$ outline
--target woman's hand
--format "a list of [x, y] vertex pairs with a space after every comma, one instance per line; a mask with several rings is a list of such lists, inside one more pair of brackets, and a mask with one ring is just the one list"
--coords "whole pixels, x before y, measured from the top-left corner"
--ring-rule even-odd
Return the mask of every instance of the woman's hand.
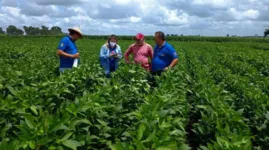
[[110, 54], [110, 56], [108, 57], [118, 58], [118, 55], [116, 54]]

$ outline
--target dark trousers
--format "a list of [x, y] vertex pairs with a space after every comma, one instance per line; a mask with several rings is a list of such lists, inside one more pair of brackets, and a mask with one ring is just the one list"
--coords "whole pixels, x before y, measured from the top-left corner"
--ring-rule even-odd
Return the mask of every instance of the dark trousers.
[[161, 76], [161, 75], [163, 71], [161, 70], [162, 71], [157, 71], [151, 72], [151, 75], [156, 76]]
[[161, 76], [161, 75], [163, 71], [154, 71], [156, 72], [151, 72], [151, 73], [148, 77], [148, 82], [151, 87], [151, 88], [155, 88], [158, 87], [158, 84], [155, 78], [157, 76]]

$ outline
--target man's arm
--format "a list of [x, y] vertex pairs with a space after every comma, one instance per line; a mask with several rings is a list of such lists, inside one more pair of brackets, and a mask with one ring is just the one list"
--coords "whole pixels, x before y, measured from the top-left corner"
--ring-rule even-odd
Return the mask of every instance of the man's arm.
[[62, 50], [57, 50], [57, 54], [58, 56], [62, 56], [70, 58], [75, 58], [73, 59], [78, 58], [79, 58], [79, 53], [75, 54], [74, 55], [70, 54], [67, 53]]
[[65, 52], [66, 50], [67, 48], [68, 50], [68, 44], [69, 44], [67, 40], [65, 39], [67, 38], [63, 38], [62, 40], [61, 38], [60, 44], [59, 42], [56, 54], [59, 56], [63, 56], [68, 58], [72, 58], [76, 59], [74, 58], [79, 58], [79, 54], [78, 53], [73, 55]]
[[171, 68], [175, 67], [178, 62], [178, 58], [175, 59], [174, 58], [172, 62], [169, 66], [169, 68]]
[[170, 68], [171, 68], [175, 67], [179, 60], [178, 57], [176, 50], [172, 47], [170, 47], [169, 54], [173, 60], [172, 61], [170, 65], [164, 69], [167, 70]]
[[132, 44], [125, 53], [124, 55], [126, 63], [130, 64], [128, 63], [130, 63], [129, 56], [132, 52]]

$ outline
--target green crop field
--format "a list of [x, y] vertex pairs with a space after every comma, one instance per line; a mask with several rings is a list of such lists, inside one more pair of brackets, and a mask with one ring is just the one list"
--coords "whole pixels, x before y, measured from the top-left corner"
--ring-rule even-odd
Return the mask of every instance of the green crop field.
[[[65, 149], [92, 150], [106, 149], [119, 150], [185, 150], [189, 149], [216, 150], [246, 150], [257, 149], [264, 150], [269, 148], [269, 43], [262, 40], [239, 40], [227, 42], [175, 41], [170, 42], [176, 49], [180, 57], [179, 64], [172, 70], [166, 72], [161, 77], [157, 77], [158, 88], [151, 88], [147, 81], [148, 73], [136, 65], [126, 65], [122, 59], [119, 65], [121, 67], [113, 74], [111, 80], [104, 78], [104, 72], [99, 63], [99, 49], [105, 41], [97, 39], [93, 40], [85, 38], [77, 43], [81, 57], [80, 66], [59, 76], [58, 71], [59, 60], [56, 54], [56, 47], [61, 37], [2, 37], [0, 43], [0, 150], [17, 150], [22, 149], [31, 150], [61, 150]], [[132, 40], [120, 40], [119, 44], [124, 52]], [[155, 41], [147, 41], [153, 46]]]

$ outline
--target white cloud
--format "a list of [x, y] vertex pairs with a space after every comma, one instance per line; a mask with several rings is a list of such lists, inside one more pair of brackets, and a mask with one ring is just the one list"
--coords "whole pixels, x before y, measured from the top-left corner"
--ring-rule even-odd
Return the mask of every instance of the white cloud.
[[131, 18], [130, 16], [130, 22], [133, 23], [137, 23], [141, 21], [141, 18], [140, 17], [136, 17], [132, 16]]
[[163, 7], [162, 6], [160, 10], [166, 15], [164, 15], [165, 17], [163, 18], [163, 22], [162, 22], [163, 24], [172, 25], [180, 25], [189, 23], [188, 18], [189, 17], [187, 13], [186, 13], [181, 10], [168, 10], [167, 8]]
[[193, 0], [192, 4], [197, 5], [204, 5], [211, 6], [217, 8], [226, 8], [232, 5], [233, 3], [233, 1], [231, 0]]
[[249, 9], [249, 10], [243, 12], [242, 16], [244, 16], [246, 18], [253, 19], [257, 19], [258, 18], [260, 14], [258, 10]]
[[235, 8], [231, 8], [230, 7], [229, 12], [231, 15], [233, 17], [237, 20], [246, 20], [250, 19], [253, 20], [258, 18], [260, 14], [258, 10], [255, 10], [251, 9], [241, 12], [235, 9]]
[[265, 27], [269, 25], [269, 0], [0, 0], [0, 27], [6, 27], [11, 24], [21, 27], [25, 25], [39, 26], [44, 25], [48, 26], [59, 25], [66, 31], [68, 27], [76, 26], [80, 26], [85, 34], [108, 34], [112, 33], [119, 34], [134, 34], [138, 32], [142, 32], [146, 34], [153, 34], [157, 30], [162, 30], [167, 33], [188, 34], [216, 35], [237, 34], [247, 35], [262, 34]]

